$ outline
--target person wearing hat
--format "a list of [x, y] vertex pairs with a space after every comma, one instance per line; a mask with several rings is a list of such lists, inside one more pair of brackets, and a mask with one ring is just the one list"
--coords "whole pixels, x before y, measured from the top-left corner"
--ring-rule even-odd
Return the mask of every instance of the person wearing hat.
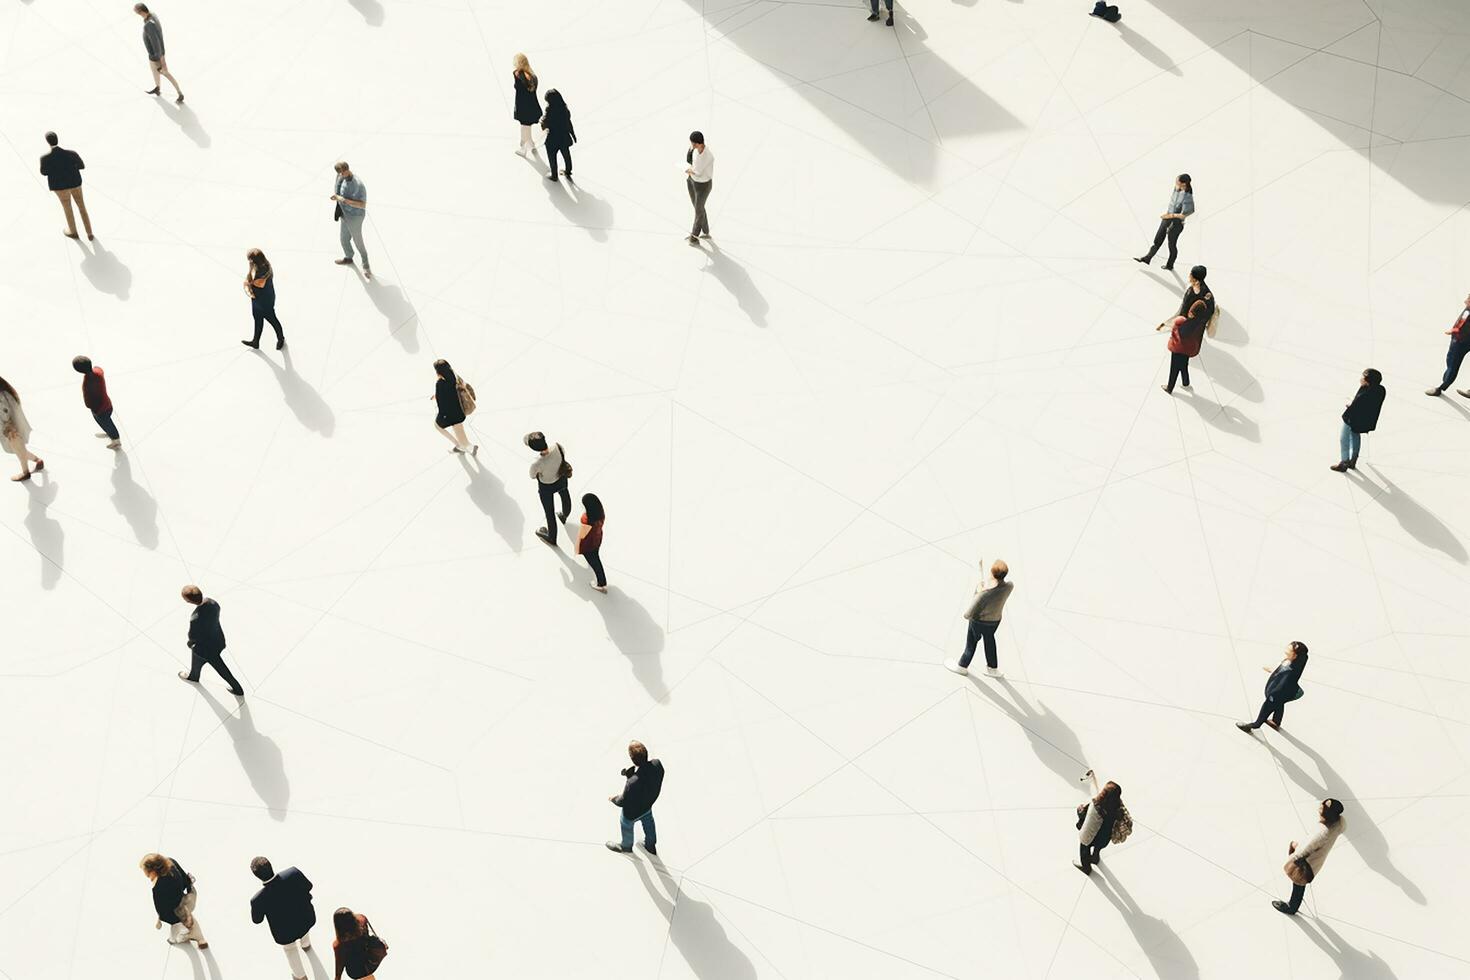
[[1191, 176], [1186, 173], [1178, 175], [1167, 209], [1160, 217], [1160, 223], [1151, 247], [1145, 255], [1134, 258], [1138, 262], [1148, 265], [1167, 238], [1169, 258], [1163, 269], [1172, 270], [1178, 255], [1177, 243], [1184, 226], [1185, 219], [1194, 212]]

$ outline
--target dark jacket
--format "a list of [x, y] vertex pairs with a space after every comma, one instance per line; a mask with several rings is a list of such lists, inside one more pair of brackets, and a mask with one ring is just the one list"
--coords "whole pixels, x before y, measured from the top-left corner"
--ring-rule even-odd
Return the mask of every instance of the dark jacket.
[[294, 866], [277, 873], [251, 899], [251, 913], [253, 922], [258, 924], [264, 919], [268, 921], [273, 940], [280, 945], [287, 945], [301, 939], [316, 924], [316, 916], [311, 899], [312, 882]]
[[621, 808], [625, 819], [634, 820], [649, 812], [660, 795], [665, 772], [660, 760], [650, 759], [627, 776], [623, 792], [612, 801]]
[[548, 103], [546, 112], [541, 121], [541, 127], [546, 133], [544, 144], [547, 150], [568, 148], [577, 141], [569, 110], [565, 105], [558, 106]]
[[536, 93], [538, 81], [535, 77], [527, 78], [517, 71], [513, 73], [515, 100], [513, 116], [519, 124], [530, 126], [536, 124], [542, 115], [540, 103]]
[[1278, 702], [1293, 700], [1297, 695], [1300, 680], [1307, 662], [1307, 656], [1299, 653], [1295, 660], [1289, 663], [1283, 661], [1269, 676], [1265, 686], [1265, 696], [1267, 700]]
[[436, 424], [442, 428], [465, 422], [466, 417], [459, 396], [456, 381], [439, 377], [435, 383], [435, 396], [437, 411]]
[[40, 173], [48, 178], [48, 189], [55, 191], [75, 188], [81, 186], [83, 180], [79, 172], [86, 166], [77, 152], [58, 147], [53, 148], [40, 158]]
[[1360, 385], [1352, 401], [1342, 414], [1341, 419], [1356, 433], [1374, 432], [1387, 391], [1382, 384], [1377, 385]]
[[177, 861], [173, 861], [173, 873], [160, 875], [153, 884], [152, 893], [153, 902], [158, 919], [169, 924], [178, 924], [181, 920], [176, 911], [184, 896], [194, 889], [187, 873]]
[[226, 646], [226, 640], [220, 624], [220, 608], [218, 602], [207, 597], [200, 605], [196, 607], [190, 618], [188, 640], [189, 647], [202, 655], [210, 655], [220, 653]]

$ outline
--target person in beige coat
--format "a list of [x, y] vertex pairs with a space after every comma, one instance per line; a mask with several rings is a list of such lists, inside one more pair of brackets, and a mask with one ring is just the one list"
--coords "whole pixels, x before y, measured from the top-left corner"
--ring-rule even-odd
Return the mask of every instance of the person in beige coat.
[[957, 661], [945, 663], [946, 668], [962, 675], [966, 674], [978, 644], [983, 644], [987, 666], [986, 676], [999, 677], [995, 635], [1000, 624], [1003, 608], [1013, 588], [1013, 583], [1007, 580], [1009, 570], [1006, 562], [998, 559], [990, 566], [988, 579], [983, 577], [962, 617], [969, 622], [964, 652]]
[[1314, 834], [1301, 844], [1293, 840], [1289, 847], [1289, 857], [1285, 870], [1293, 885], [1289, 901], [1273, 900], [1272, 905], [1278, 911], [1287, 915], [1295, 915], [1304, 897], [1306, 884], [1314, 882], [1336, 840], [1346, 830], [1346, 821], [1342, 816], [1344, 808], [1340, 801], [1329, 798], [1323, 800], [1318, 808], [1320, 825]]
[[31, 480], [32, 472], [29, 463], [34, 462], [36, 471], [44, 470], [44, 461], [29, 451], [27, 447], [31, 432], [31, 428], [22, 408], [19, 394], [4, 378], [0, 378], [0, 447], [7, 453], [18, 457], [21, 465], [21, 472], [10, 479], [15, 482]]

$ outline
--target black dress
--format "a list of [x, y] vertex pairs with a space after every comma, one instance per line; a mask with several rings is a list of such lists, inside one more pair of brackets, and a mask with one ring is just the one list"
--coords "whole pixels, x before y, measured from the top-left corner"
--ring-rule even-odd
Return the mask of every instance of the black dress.
[[542, 127], [546, 133], [544, 144], [548, 152], [568, 148], [576, 142], [575, 132], [573, 127], [569, 109], [564, 104], [560, 106], [548, 105], [545, 115], [542, 121]]
[[537, 81], [533, 76], [528, 78], [519, 72], [513, 73], [515, 96], [514, 118], [522, 125], [531, 126], [537, 124], [543, 114], [536, 93]]
[[456, 382], [441, 377], [436, 382], [435, 395], [438, 411], [435, 423], [441, 428], [447, 428], [453, 425], [463, 423], [466, 417], [460, 403]]

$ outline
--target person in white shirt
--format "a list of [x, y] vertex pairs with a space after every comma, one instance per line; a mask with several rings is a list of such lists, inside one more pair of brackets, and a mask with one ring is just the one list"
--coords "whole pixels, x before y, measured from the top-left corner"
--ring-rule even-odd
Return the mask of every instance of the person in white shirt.
[[[563, 449], [559, 443], [549, 443], [542, 432], [534, 431], [523, 436], [523, 443], [537, 453], [538, 457], [529, 468], [529, 476], [535, 480], [546, 523], [535, 532], [537, 537], [553, 547], [557, 545], [557, 524], [567, 522], [571, 507], [568, 483], [572, 471]], [[560, 512], [554, 511], [554, 500], [560, 496], [561, 508]]]
[[1274, 900], [1271, 905], [1278, 911], [1287, 915], [1295, 915], [1303, 899], [1307, 883], [1314, 882], [1336, 840], [1346, 830], [1346, 821], [1342, 816], [1344, 808], [1340, 801], [1329, 798], [1323, 800], [1319, 807], [1319, 820], [1321, 825], [1309, 839], [1300, 845], [1294, 841], [1289, 845], [1289, 857], [1285, 870], [1293, 885], [1289, 902]]
[[706, 203], [712, 188], [714, 157], [705, 144], [704, 137], [700, 130], [690, 133], [690, 149], [686, 157], [688, 165], [686, 171], [688, 191], [695, 215], [692, 229], [687, 239], [690, 245], [697, 246], [701, 237], [711, 238], [706, 209]]

